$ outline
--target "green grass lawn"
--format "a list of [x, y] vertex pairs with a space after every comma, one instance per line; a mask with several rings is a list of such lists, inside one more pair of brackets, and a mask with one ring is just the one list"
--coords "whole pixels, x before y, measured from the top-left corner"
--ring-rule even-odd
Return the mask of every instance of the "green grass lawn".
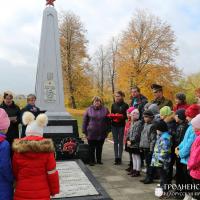
[[85, 136], [84, 135], [82, 132], [82, 126], [83, 118], [84, 110], [80, 110], [68, 109], [68, 111], [72, 116], [73, 118], [77, 120], [79, 132], [79, 135], [81, 138]]

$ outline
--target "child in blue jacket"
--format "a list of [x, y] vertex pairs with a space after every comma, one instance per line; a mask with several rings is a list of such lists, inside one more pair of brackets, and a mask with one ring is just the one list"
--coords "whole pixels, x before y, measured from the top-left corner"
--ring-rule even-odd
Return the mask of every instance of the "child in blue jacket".
[[0, 199], [3, 200], [12, 200], [13, 198], [13, 178], [11, 165], [10, 152], [10, 146], [7, 140], [6, 139], [6, 133], [10, 125], [10, 121], [7, 114], [4, 110], [0, 108]]
[[156, 121], [155, 125], [157, 133], [157, 138], [152, 158], [151, 165], [152, 166], [156, 168], [160, 175], [160, 185], [164, 191], [165, 187], [164, 189], [165, 183], [166, 185], [168, 181], [167, 177], [169, 172], [169, 168], [171, 160], [171, 150], [172, 142], [171, 138], [172, 138], [168, 131], [168, 127], [166, 123], [162, 120], [161, 120], [157, 122]]

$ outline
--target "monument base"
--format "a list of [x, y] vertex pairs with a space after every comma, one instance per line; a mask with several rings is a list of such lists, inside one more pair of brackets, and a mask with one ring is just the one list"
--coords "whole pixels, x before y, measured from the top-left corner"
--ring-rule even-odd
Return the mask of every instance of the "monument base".
[[63, 200], [67, 199], [76, 200], [112, 200], [103, 188], [97, 181], [96, 179], [85, 165], [79, 160], [74, 160], [72, 161], [67, 161], [57, 162], [57, 169], [59, 173], [60, 181], [60, 194], [56, 195], [53, 199], [58, 200]]
[[51, 112], [47, 111], [45, 114], [47, 115], [49, 120], [63, 120], [70, 119], [73, 117], [67, 112]]
[[79, 143], [83, 143], [79, 137], [78, 127], [77, 122], [77, 120], [73, 119], [72, 119], [70, 114], [66, 112], [61, 113], [61, 112], [55, 113], [57, 112], [51, 112], [53, 113], [48, 112], [45, 114], [47, 114], [49, 119], [47, 127], [45, 127], [44, 132], [44, 137], [52, 139], [54, 143], [56, 152], [56, 159], [59, 160], [63, 160], [75, 158], [74, 155], [70, 155], [62, 154], [62, 150], [61, 143], [62, 140], [68, 138], [73, 138]]

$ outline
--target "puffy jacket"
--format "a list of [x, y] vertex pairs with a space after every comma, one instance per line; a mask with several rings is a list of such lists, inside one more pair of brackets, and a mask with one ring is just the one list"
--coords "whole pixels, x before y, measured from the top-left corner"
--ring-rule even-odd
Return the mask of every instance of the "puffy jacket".
[[190, 156], [188, 163], [188, 169], [189, 167], [191, 177], [193, 177], [195, 179], [200, 180], [200, 131], [196, 133], [198, 136], [195, 140], [193, 144], [192, 144]]
[[154, 148], [154, 152], [152, 158], [151, 165], [155, 167], [164, 167], [162, 168], [167, 169], [171, 160], [171, 147], [172, 145], [171, 136], [168, 132], [164, 132], [160, 135], [157, 135], [157, 138], [156, 143]]
[[190, 154], [191, 147], [196, 137], [195, 133], [191, 124], [190, 122], [188, 129], [187, 129], [183, 140], [178, 147], [179, 149], [179, 156], [181, 160], [180, 162], [186, 165], [187, 165]]
[[96, 109], [92, 104], [86, 111], [84, 115], [83, 120], [82, 130], [89, 140], [102, 140], [106, 138], [108, 133], [110, 132], [111, 128], [110, 120], [108, 119], [107, 115], [109, 112], [107, 108], [103, 106], [98, 109]]
[[130, 148], [134, 148], [139, 149], [140, 141], [141, 133], [143, 128], [143, 124], [142, 121], [139, 120], [137, 121], [132, 124], [130, 130], [129, 128], [128, 140], [131, 141], [131, 145]]
[[50, 195], [54, 195], [59, 193], [59, 182], [58, 173], [56, 169], [56, 164], [54, 156], [54, 147], [53, 143], [51, 139], [44, 139], [43, 137], [33, 136], [29, 136], [22, 139], [16, 139], [13, 144], [13, 149], [14, 153], [13, 160], [13, 170], [16, 181], [16, 186], [14, 196], [14, 200], [25, 200], [29, 199], [34, 200], [50, 200]]
[[11, 165], [10, 154], [10, 146], [8, 142], [8, 141], [4, 140], [6, 139], [5, 135], [0, 133], [0, 199], [3, 200], [12, 200], [13, 198], [13, 178]]
[[154, 147], [156, 140], [156, 135], [157, 135], [155, 127], [152, 123], [145, 123], [143, 129], [141, 133], [140, 144], [140, 148], [145, 148], [146, 150], [146, 148], [150, 149], [151, 152], [153, 152]]
[[174, 144], [176, 148], [180, 143], [181, 143], [183, 139], [185, 134], [188, 127], [188, 123], [186, 122], [184, 122], [180, 124], [179, 123], [176, 129], [175, 136]]

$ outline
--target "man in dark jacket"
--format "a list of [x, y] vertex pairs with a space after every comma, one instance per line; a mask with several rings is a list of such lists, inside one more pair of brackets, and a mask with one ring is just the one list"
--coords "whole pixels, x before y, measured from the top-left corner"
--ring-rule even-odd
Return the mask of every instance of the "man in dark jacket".
[[138, 109], [140, 113], [140, 119], [142, 118], [142, 114], [144, 111], [144, 107], [147, 102], [148, 104], [148, 99], [143, 95], [140, 93], [140, 88], [136, 86], [135, 86], [131, 89], [131, 93], [130, 106], [132, 106]]
[[160, 109], [165, 106], [169, 106], [172, 110], [173, 108], [173, 104], [171, 100], [167, 99], [163, 96], [163, 87], [160, 85], [156, 84], [152, 84], [151, 87], [152, 90], [154, 94], [154, 98], [155, 97], [153, 101], [151, 102], [157, 104], [159, 106], [159, 110]]
[[10, 120], [10, 125], [8, 129], [7, 136], [7, 141], [10, 143], [11, 147], [14, 140], [14, 139], [19, 138], [19, 127], [18, 127], [20, 122], [20, 118], [21, 112], [19, 107], [14, 103], [13, 99], [13, 95], [9, 92], [4, 92], [3, 101], [0, 107], [4, 109], [8, 115], [8, 116]]

